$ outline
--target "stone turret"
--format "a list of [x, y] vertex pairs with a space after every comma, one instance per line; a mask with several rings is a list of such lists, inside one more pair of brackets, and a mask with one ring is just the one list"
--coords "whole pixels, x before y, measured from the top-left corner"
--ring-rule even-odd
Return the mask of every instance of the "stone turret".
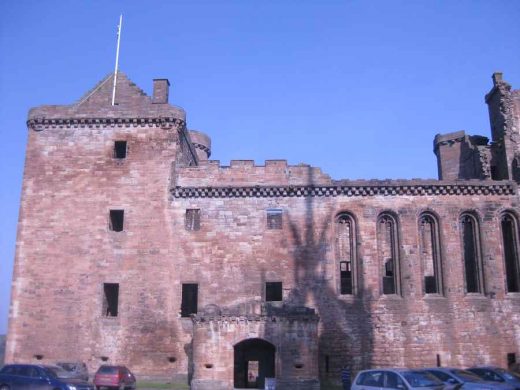
[[211, 138], [207, 135], [199, 131], [193, 130], [189, 130], [189, 134], [192, 142], [192, 144], [195, 149], [197, 155], [198, 161], [203, 161], [207, 160], [211, 155]]

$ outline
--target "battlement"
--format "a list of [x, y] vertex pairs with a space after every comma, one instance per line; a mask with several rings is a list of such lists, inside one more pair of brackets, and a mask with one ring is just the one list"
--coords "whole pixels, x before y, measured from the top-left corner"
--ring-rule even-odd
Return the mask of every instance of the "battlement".
[[210, 186], [212, 185], [231, 186], [264, 185], [306, 185], [313, 184], [330, 185], [332, 182], [330, 176], [322, 172], [320, 168], [312, 167], [306, 164], [292, 165], [288, 165], [287, 160], [266, 160], [264, 165], [255, 165], [254, 160], [232, 160], [229, 166], [222, 166], [218, 160], [211, 160], [207, 161], [201, 161], [197, 167], [186, 167], [178, 169], [176, 184], [182, 186], [205, 185]]

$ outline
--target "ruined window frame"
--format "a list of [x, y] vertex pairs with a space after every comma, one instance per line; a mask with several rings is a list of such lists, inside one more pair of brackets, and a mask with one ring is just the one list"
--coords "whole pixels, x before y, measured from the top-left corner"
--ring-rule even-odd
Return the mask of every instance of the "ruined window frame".
[[[399, 224], [397, 216], [390, 212], [384, 212], [378, 215], [376, 231], [377, 230], [378, 261], [380, 273], [379, 281], [380, 287], [380, 294], [384, 296], [395, 296], [400, 297], [402, 296], [401, 275], [401, 269], [399, 229]], [[391, 235], [390, 240], [392, 259], [391, 257], [392, 274], [394, 289], [394, 293], [384, 293], [384, 279], [388, 271], [387, 269], [389, 264], [383, 256], [382, 252], [383, 248], [383, 244], [380, 239], [381, 231], [381, 226], [384, 221], [385, 224], [391, 223]]]
[[[520, 245], [519, 238], [519, 227], [517, 215], [509, 210], [501, 212], [499, 221], [500, 225], [500, 232], [502, 248], [502, 255], [504, 270], [505, 291], [509, 294], [516, 294], [520, 293], [520, 256], [519, 249]], [[504, 222], [508, 221], [511, 225], [511, 236], [508, 244], [510, 245], [509, 250], [506, 250], [506, 241], [507, 241], [504, 229]], [[510, 283], [511, 279], [517, 287], [515, 289], [511, 288]], [[508, 260], [508, 251], [513, 258]], [[511, 270], [514, 274], [510, 275]], [[513, 271], [511, 268], [512, 265]]]
[[[339, 295], [343, 297], [354, 296], [357, 294], [357, 273], [357, 225], [354, 216], [348, 212], [339, 212], [335, 218], [334, 240], [336, 264], [335, 265], [337, 280], [336, 287]], [[340, 240], [342, 239], [340, 227], [341, 224], [350, 225], [350, 233], [347, 244], [350, 248], [349, 253], [349, 258], [344, 258], [341, 252], [342, 245]], [[344, 292], [343, 283], [342, 272], [346, 272], [342, 270], [343, 263], [350, 264], [350, 292]]]
[[[431, 212], [424, 212], [419, 215], [418, 224], [420, 260], [421, 262], [421, 276], [422, 290], [424, 295], [433, 295], [444, 296], [443, 270], [442, 261], [442, 246], [441, 242], [439, 218]], [[431, 238], [430, 238], [432, 247], [431, 248], [434, 273], [435, 286], [437, 291], [435, 292], [427, 292], [426, 277], [425, 273], [426, 271], [426, 266], [425, 262], [428, 260], [423, 257], [425, 241], [423, 241], [423, 230], [426, 223], [430, 223]]]
[[283, 228], [283, 209], [279, 208], [267, 208], [266, 211], [266, 228], [269, 230], [282, 230]]
[[[460, 237], [464, 283], [464, 289], [466, 294], [485, 294], [484, 273], [481, 240], [481, 233], [479, 220], [478, 216], [471, 212], [465, 212], [460, 215], [459, 220]], [[474, 265], [476, 269], [476, 283], [477, 291], [469, 291], [468, 286], [468, 272], [470, 272], [468, 269], [469, 259], [466, 258], [467, 253], [466, 248], [466, 244], [469, 239], [466, 239], [465, 232], [466, 234], [465, 227], [467, 223], [471, 223], [472, 240], [474, 251]]]

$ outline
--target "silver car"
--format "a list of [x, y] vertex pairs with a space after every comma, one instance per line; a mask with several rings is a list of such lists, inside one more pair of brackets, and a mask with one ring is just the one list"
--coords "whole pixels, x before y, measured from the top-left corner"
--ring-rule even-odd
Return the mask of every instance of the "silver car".
[[446, 389], [449, 390], [453, 389], [470, 390], [515, 390], [515, 387], [502, 383], [485, 381], [474, 373], [458, 368], [437, 367], [435, 368], [429, 368], [424, 370], [430, 373], [446, 384]]
[[383, 369], [376, 369], [360, 371], [353, 382], [350, 390], [379, 390], [390, 389], [409, 390], [413, 389], [428, 390], [440, 390], [444, 388], [444, 384], [434, 376], [421, 370], [400, 368], [388, 368]]

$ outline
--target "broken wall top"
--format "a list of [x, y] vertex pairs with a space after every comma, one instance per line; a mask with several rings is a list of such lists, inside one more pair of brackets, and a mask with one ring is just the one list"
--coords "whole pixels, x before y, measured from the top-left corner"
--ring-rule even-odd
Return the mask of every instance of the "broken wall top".
[[123, 73], [118, 73], [115, 100], [116, 105], [112, 106], [112, 99], [114, 74], [107, 76], [75, 103], [70, 105], [44, 105], [33, 108], [29, 111], [28, 120], [44, 119], [48, 120], [57, 119], [115, 118], [127, 119], [132, 118], [173, 118], [185, 122], [186, 116], [184, 109], [165, 103], [154, 103], [152, 98], [138, 87]]

